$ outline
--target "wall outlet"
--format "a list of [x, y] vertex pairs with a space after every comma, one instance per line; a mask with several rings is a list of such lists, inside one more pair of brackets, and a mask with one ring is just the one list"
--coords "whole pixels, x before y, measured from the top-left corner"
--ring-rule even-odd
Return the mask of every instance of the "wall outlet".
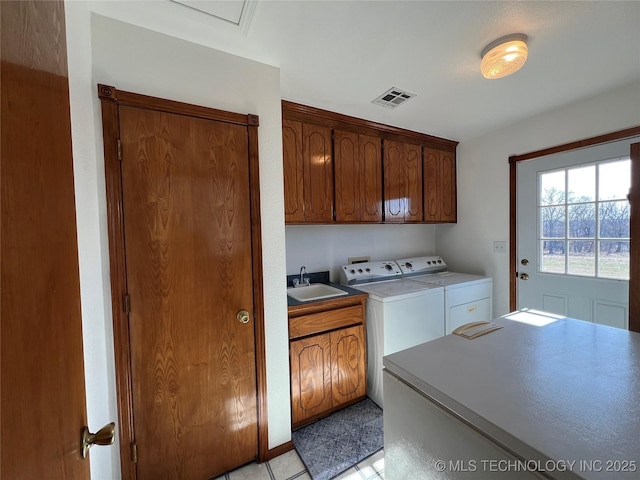
[[507, 241], [493, 241], [493, 253], [496, 254], [502, 254], [506, 253], [507, 246], [506, 245]]
[[359, 257], [348, 257], [348, 263], [351, 264], [369, 262], [370, 260], [370, 256], [361, 256]]

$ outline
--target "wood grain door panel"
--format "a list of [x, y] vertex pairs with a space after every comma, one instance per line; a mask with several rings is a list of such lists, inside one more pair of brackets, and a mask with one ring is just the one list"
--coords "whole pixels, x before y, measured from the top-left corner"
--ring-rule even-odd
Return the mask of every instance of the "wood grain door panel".
[[305, 210], [304, 219], [309, 222], [331, 222], [333, 218], [333, 171], [331, 129], [326, 127], [322, 127], [303, 123], [303, 154]]
[[125, 245], [128, 291], [131, 301], [129, 320], [135, 435], [138, 452], [137, 479], [162, 478], [209, 478], [254, 459], [257, 452], [255, 342], [252, 323], [242, 324], [235, 319], [237, 312], [244, 309], [253, 312], [247, 130], [244, 126], [132, 107], [120, 107]]
[[329, 334], [322, 334], [290, 342], [292, 405], [292, 420], [294, 425], [332, 408], [331, 378], [331, 350]]
[[406, 182], [404, 149], [404, 145], [398, 142], [384, 140], [384, 156], [383, 160], [384, 168], [384, 205], [385, 203], [384, 218], [385, 222], [404, 222], [405, 202], [405, 182]]
[[330, 332], [332, 377], [332, 393], [334, 405], [339, 405], [363, 397], [366, 393], [366, 370], [365, 327], [361, 325]]
[[361, 220], [368, 222], [378, 222], [382, 221], [383, 212], [382, 209], [382, 195], [383, 191], [382, 174], [382, 159], [381, 142], [380, 138], [364, 135], [359, 135], [359, 157], [362, 164], [362, 184], [360, 189], [361, 193]]
[[285, 222], [302, 222], [304, 219], [303, 164], [302, 141], [302, 123], [283, 119], [283, 156], [284, 186]]
[[441, 216], [440, 199], [441, 191], [440, 193], [441, 174], [440, 169], [441, 165], [440, 158], [440, 151], [432, 149], [426, 148], [424, 150], [424, 187], [425, 185], [424, 196], [425, 220], [433, 222], [439, 221]]
[[421, 146], [415, 145], [405, 144], [405, 154], [406, 168], [405, 172], [406, 178], [405, 182], [406, 188], [406, 202], [405, 221], [410, 222], [419, 222], [423, 220], [423, 197], [422, 164], [422, 155]]
[[80, 434], [87, 422], [76, 220], [66, 48], [64, 3], [60, 1], [39, 2], [35, 1], [5, 2], [0, 3], [1, 33], [1, 162], [1, 309], [1, 462], [3, 479], [89, 480], [89, 459], [82, 460], [80, 453]]
[[456, 169], [455, 152], [445, 152], [442, 155], [442, 214], [441, 221], [452, 222], [457, 222], [457, 202]]
[[361, 220], [361, 190], [362, 166], [359, 155], [359, 145], [358, 134], [336, 130], [334, 133], [334, 150], [336, 214], [336, 221], [341, 222], [357, 222]]

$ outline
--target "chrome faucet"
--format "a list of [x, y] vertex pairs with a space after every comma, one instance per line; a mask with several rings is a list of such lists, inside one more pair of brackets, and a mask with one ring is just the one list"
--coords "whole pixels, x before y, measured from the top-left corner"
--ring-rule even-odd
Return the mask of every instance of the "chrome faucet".
[[307, 277], [303, 276], [307, 273], [306, 271], [306, 267], [303, 265], [300, 269], [299, 279], [295, 278], [293, 281], [294, 286], [306, 286], [310, 285], [310, 281], [309, 277]]

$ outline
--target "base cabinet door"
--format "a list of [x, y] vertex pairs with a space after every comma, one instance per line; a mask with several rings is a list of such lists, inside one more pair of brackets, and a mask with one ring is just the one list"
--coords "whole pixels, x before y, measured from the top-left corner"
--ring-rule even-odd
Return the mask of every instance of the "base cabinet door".
[[331, 365], [330, 334], [322, 334], [290, 342], [292, 404], [292, 420], [295, 425], [332, 408]]
[[366, 395], [366, 350], [364, 342], [365, 334], [363, 324], [348, 328], [335, 331], [330, 333], [331, 347], [332, 393], [334, 407]]

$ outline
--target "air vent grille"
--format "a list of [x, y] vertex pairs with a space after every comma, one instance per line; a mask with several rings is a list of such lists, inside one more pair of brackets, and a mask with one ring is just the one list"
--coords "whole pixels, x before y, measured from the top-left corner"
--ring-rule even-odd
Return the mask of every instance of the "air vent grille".
[[416, 96], [416, 94], [394, 87], [393, 87], [387, 91], [371, 102], [375, 104], [382, 106], [386, 108], [395, 108], [404, 103], [408, 100]]

